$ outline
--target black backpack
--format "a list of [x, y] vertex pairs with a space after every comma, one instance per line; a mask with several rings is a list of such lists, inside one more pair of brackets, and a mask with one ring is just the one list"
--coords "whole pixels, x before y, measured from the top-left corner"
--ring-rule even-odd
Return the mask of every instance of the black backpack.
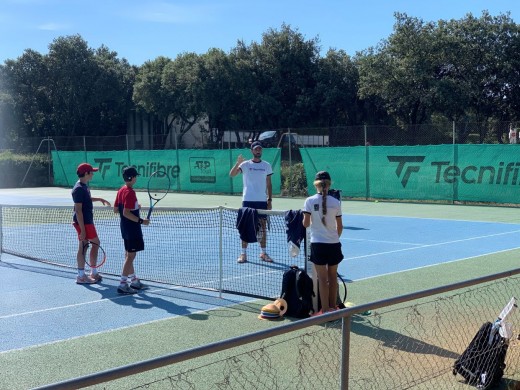
[[503, 376], [506, 365], [505, 360], [508, 347], [508, 340], [499, 335], [498, 329], [494, 329], [493, 324], [487, 322], [483, 324], [461, 356], [455, 362], [453, 368], [453, 375], [459, 374], [463, 376], [467, 383], [480, 389], [487, 389], [497, 383]]
[[281, 297], [287, 301], [287, 311], [284, 315], [297, 318], [307, 318], [313, 310], [312, 298], [315, 296], [313, 289], [313, 282], [310, 276], [303, 270], [294, 265], [289, 268], [283, 275]]

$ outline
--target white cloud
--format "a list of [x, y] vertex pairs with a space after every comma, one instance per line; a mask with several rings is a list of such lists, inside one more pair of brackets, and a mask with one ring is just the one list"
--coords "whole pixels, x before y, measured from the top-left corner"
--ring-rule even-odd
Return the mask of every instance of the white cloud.
[[69, 29], [70, 26], [66, 24], [62, 24], [49, 22], [50, 23], [45, 23], [38, 26], [36, 27], [40, 30], [51, 31], [57, 31]]

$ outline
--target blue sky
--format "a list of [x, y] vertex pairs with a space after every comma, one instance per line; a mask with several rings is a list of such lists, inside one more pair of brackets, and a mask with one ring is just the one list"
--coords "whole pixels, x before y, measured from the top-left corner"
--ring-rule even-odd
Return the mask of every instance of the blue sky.
[[350, 55], [377, 44], [393, 32], [394, 12], [402, 12], [426, 21], [461, 19], [469, 12], [478, 17], [486, 9], [493, 15], [509, 12], [516, 23], [520, 23], [520, 0], [512, 0], [321, 0], [150, 0], [0, 0], [0, 63], [21, 56], [24, 50], [29, 48], [44, 54], [48, 53], [48, 46], [56, 37], [80, 34], [91, 48], [97, 48], [103, 44], [134, 65], [140, 65], [161, 55], [172, 58], [183, 52], [205, 53], [210, 48], [220, 48], [227, 52], [234, 47], [239, 39], [248, 44], [261, 41], [262, 34], [270, 28], [279, 29], [283, 22], [302, 33], [306, 39], [319, 38], [323, 56], [329, 48], [343, 49]]

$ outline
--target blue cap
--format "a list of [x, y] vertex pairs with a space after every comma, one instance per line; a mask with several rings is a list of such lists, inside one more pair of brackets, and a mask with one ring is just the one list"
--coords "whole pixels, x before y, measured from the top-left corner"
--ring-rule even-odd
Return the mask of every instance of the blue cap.
[[251, 146], [251, 150], [252, 150], [258, 147], [262, 148], [262, 145], [260, 141], [256, 141], [252, 143]]

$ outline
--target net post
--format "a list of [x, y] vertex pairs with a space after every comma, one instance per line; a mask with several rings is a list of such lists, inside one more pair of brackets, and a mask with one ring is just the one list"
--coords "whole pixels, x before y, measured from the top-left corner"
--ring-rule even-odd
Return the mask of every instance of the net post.
[[3, 251], [3, 220], [2, 216], [3, 212], [3, 205], [0, 205], [0, 262], [1, 260], [1, 255]]
[[219, 217], [220, 221], [219, 226], [219, 298], [222, 298], [223, 284], [223, 206], [219, 206]]

